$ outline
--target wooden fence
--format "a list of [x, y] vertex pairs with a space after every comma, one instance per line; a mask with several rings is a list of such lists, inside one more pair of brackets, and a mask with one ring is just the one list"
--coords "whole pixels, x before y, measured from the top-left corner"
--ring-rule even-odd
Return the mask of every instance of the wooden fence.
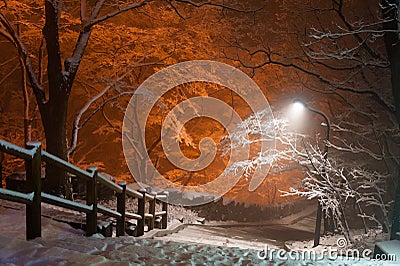
[[[167, 228], [167, 216], [168, 210], [167, 197], [168, 193], [158, 194], [150, 194], [143, 190], [139, 191], [133, 190], [127, 187], [125, 182], [121, 182], [116, 184], [99, 174], [97, 167], [89, 167], [86, 171], [47, 152], [41, 149], [41, 142], [31, 142], [27, 143], [25, 148], [0, 140], [0, 151], [17, 157], [25, 160], [26, 168], [26, 183], [29, 193], [24, 193], [2, 188], [0, 186], [0, 199], [26, 204], [26, 238], [29, 240], [37, 237], [41, 237], [41, 202], [42, 202], [77, 211], [86, 213], [86, 235], [89, 236], [97, 232], [97, 217], [98, 213], [113, 217], [117, 220], [116, 229], [116, 235], [121, 236], [125, 235], [126, 218], [137, 220], [136, 236], [140, 236], [144, 234], [145, 225], [147, 221], [148, 230], [154, 229], [155, 220], [159, 217], [161, 218], [161, 229]], [[41, 189], [41, 164], [43, 161], [47, 164], [51, 164], [63, 169], [72, 174], [77, 178], [86, 183], [86, 204], [79, 203], [42, 192]], [[99, 182], [116, 193], [117, 203], [117, 209], [113, 210], [99, 204], [98, 205], [97, 188]], [[126, 196], [138, 199], [138, 213], [131, 213], [126, 211]], [[156, 203], [162, 203], [162, 211], [156, 213]], [[148, 206], [146, 213], [146, 202]]]

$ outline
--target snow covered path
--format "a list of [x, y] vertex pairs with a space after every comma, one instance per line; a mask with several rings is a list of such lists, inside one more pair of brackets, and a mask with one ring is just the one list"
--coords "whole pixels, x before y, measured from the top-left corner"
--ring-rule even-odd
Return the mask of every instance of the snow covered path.
[[[1, 235], [24, 240], [26, 237], [26, 227], [25, 206], [21, 204], [0, 200], [0, 231]], [[73, 236], [84, 235], [84, 231], [72, 228], [71, 226], [65, 223], [54, 220], [60, 212], [56, 209], [48, 208], [47, 209], [43, 203], [42, 210], [42, 237], [52, 239], [60, 239]], [[69, 214], [68, 210], [62, 212], [64, 216], [71, 215], [73, 211]], [[77, 215], [74, 212], [73, 215]]]
[[[270, 253], [265, 259], [259, 257], [259, 251], [264, 249], [266, 243], [270, 249], [279, 247], [281, 242], [274, 243], [270, 238], [272, 231], [261, 231], [267, 227], [275, 231], [275, 235], [271, 237], [283, 240], [282, 236], [287, 236], [288, 225], [277, 224], [249, 225], [247, 229], [240, 226], [227, 223], [223, 224], [213, 224], [209, 226], [190, 226], [175, 234], [156, 239], [127, 237], [111, 238], [83, 237], [83, 231], [74, 229], [63, 223], [43, 217], [43, 237], [30, 241], [25, 241], [25, 221], [24, 208], [16, 209], [5, 208], [0, 205], [0, 265], [138, 265], [294, 265], [381, 265], [376, 262], [365, 260], [355, 261], [344, 258], [339, 258], [335, 260], [324, 259], [311, 261], [291, 258], [286, 253], [281, 259]], [[42, 207], [45, 214], [54, 211]], [[287, 217], [280, 222], [285, 223], [290, 222]], [[305, 230], [298, 230], [300, 237]], [[182, 236], [191, 235], [191, 240]], [[226, 236], [228, 231], [231, 235], [227, 240]], [[297, 221], [304, 221], [302, 218]], [[210, 233], [213, 237], [209, 238]]]
[[257, 226], [253, 225], [246, 225], [242, 224], [233, 226], [229, 225], [219, 226], [190, 225], [176, 233], [162, 237], [154, 237], [159, 240], [174, 241], [193, 244], [203, 244], [219, 246], [245, 248], [261, 250], [267, 245], [274, 248], [284, 248], [284, 242], [288, 240], [307, 240], [313, 238], [313, 233], [309, 231], [304, 231], [277, 224], [273, 225], [261, 225]]
[[246, 223], [230, 222], [211, 222], [204, 225], [189, 225], [177, 232], [163, 237], [155, 237], [155, 239], [161, 240], [174, 241], [193, 244], [205, 244], [209, 245], [255, 249], [260, 250], [264, 249], [266, 245], [273, 248], [284, 248], [285, 241], [292, 240], [308, 240], [313, 238], [315, 222], [315, 212], [314, 208], [309, 208], [299, 213], [297, 213], [279, 220], [253, 223], [251, 222]]
[[125, 237], [101, 239], [90, 237], [75, 237], [55, 240], [37, 239], [30, 241], [8, 238], [0, 236], [0, 264], [9, 266], [16, 265], [186, 265], [294, 265], [381, 265], [377, 263], [364, 260], [356, 261], [341, 258], [334, 260], [323, 259], [315, 261], [292, 259], [286, 255], [279, 259], [260, 259], [257, 250], [225, 247], [219, 247], [208, 245], [194, 245], [182, 243], [149, 239], [135, 239], [131, 237]]

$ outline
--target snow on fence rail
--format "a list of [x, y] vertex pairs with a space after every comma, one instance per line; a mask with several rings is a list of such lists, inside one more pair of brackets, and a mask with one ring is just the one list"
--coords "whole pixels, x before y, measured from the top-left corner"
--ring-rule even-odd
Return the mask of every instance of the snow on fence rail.
[[[0, 199], [3, 199], [26, 204], [26, 238], [29, 240], [37, 237], [41, 237], [41, 201], [50, 204], [69, 209], [86, 213], [86, 235], [89, 236], [97, 232], [97, 214], [100, 213], [117, 219], [116, 232], [117, 236], [125, 235], [125, 218], [137, 219], [137, 225], [136, 236], [143, 235], [146, 221], [147, 221], [148, 231], [154, 229], [156, 217], [161, 217], [161, 228], [165, 229], [167, 225], [168, 204], [167, 203], [167, 192], [163, 194], [150, 194], [143, 190], [139, 191], [133, 190], [126, 187], [126, 182], [120, 182], [116, 184], [99, 174], [97, 167], [89, 167], [86, 171], [47, 152], [41, 149], [41, 142], [30, 142], [26, 144], [26, 148], [23, 148], [0, 139], [0, 151], [24, 159], [26, 166], [26, 183], [28, 190], [33, 192], [26, 194], [8, 189], [0, 188]], [[56, 166], [87, 182], [86, 191], [86, 205], [41, 192], [41, 165], [42, 161]], [[112, 190], [116, 193], [117, 201], [117, 210], [112, 210], [97, 203], [97, 183], [101, 183], [106, 187]], [[127, 196], [138, 199], [138, 213], [130, 213], [125, 210]], [[162, 203], [162, 211], [156, 212], [156, 203]], [[146, 203], [148, 203], [148, 213], [146, 213]]]

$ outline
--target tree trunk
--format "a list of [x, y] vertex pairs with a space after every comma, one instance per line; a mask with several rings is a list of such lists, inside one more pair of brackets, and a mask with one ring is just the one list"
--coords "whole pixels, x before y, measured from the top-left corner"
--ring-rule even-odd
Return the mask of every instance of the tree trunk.
[[[46, 151], [58, 157], [63, 160], [67, 161], [67, 152], [66, 127], [68, 102], [70, 90], [69, 82], [67, 73], [63, 71], [59, 37], [59, 25], [62, 9], [62, 1], [50, 0], [45, 0], [45, 17], [46, 15], [45, 25], [42, 31], [46, 44], [46, 48], [48, 56], [47, 72], [48, 82], [48, 99], [42, 102], [38, 99], [38, 103], [42, 119], [42, 123], [44, 128], [46, 141]], [[68, 185], [67, 174], [65, 170], [48, 164], [46, 166], [46, 176], [44, 186], [44, 191], [58, 195], [64, 195], [68, 198], [71, 198], [71, 192]]]
[[[68, 162], [67, 153], [67, 148], [66, 125], [68, 102], [68, 95], [61, 93], [56, 97], [52, 97], [51, 101], [47, 102], [41, 113], [42, 117], [42, 122], [44, 127], [46, 142], [46, 151]], [[58, 195], [62, 194], [69, 198], [71, 198], [72, 193], [67, 174], [64, 169], [59, 168], [49, 164], [46, 164], [46, 176], [44, 185], [44, 189], [46, 192]]]

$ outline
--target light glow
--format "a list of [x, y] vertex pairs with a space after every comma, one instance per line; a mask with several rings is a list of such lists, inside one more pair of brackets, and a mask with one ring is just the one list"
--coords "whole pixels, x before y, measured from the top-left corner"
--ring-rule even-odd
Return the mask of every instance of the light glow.
[[305, 107], [303, 103], [299, 101], [295, 101], [293, 104], [293, 113], [295, 114], [299, 114], [297, 113], [303, 112], [303, 111]]

